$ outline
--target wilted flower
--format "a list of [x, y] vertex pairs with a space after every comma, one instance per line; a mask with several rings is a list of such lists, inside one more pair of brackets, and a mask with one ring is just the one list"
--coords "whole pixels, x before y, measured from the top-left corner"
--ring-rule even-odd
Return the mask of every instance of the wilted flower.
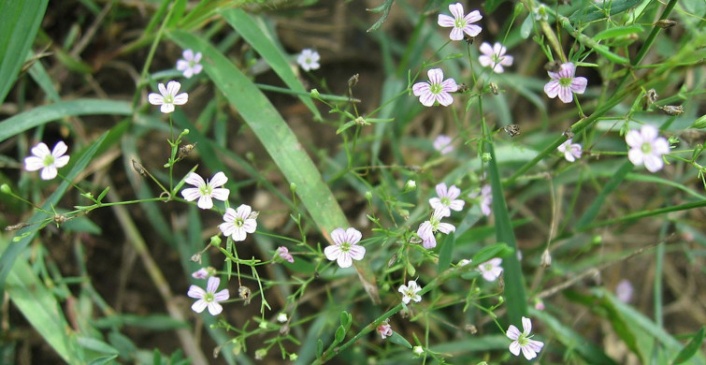
[[450, 78], [443, 81], [443, 71], [439, 68], [428, 70], [429, 82], [418, 82], [413, 85], [413, 94], [419, 97], [420, 102], [425, 106], [430, 107], [434, 105], [434, 102], [438, 101], [440, 105], [447, 106], [454, 102], [452, 96], [448, 93], [457, 91], [458, 87], [455, 81]]
[[479, 58], [479, 63], [484, 67], [491, 67], [492, 71], [496, 73], [503, 73], [504, 70], [503, 66], [508, 67], [512, 65], [513, 61], [513, 57], [506, 54], [506, 47], [499, 43], [496, 43], [491, 47], [489, 43], [485, 42], [479, 47], [482, 54]]
[[229, 293], [227, 289], [223, 289], [217, 293], [216, 292], [220, 283], [220, 279], [216, 277], [209, 277], [207, 285], [207, 289], [205, 290], [195, 285], [191, 285], [187, 294], [190, 298], [198, 299], [192, 306], [192, 310], [200, 314], [207, 306], [210, 314], [215, 316], [222, 312], [222, 306], [218, 303], [229, 299]]
[[570, 62], [561, 65], [558, 72], [547, 71], [551, 79], [544, 87], [544, 90], [548, 97], [554, 98], [558, 95], [560, 100], [565, 103], [570, 103], [573, 99], [573, 93], [583, 94], [587, 85], [587, 79], [583, 77], [576, 77], [574, 76], [576, 69], [575, 65]]
[[568, 139], [562, 144], [557, 148], [558, 151], [564, 154], [566, 161], [573, 162], [581, 157], [582, 153], [582, 148], [581, 144], [577, 144], [572, 143], [572, 139]]
[[669, 142], [664, 138], [659, 136], [657, 128], [651, 125], [643, 125], [640, 130], [631, 130], [626, 135], [626, 142], [630, 147], [628, 154], [629, 160], [636, 166], [644, 165], [649, 172], [656, 172], [662, 169], [664, 165], [662, 155], [669, 153]]
[[453, 16], [453, 17], [443, 14], [438, 14], [438, 25], [444, 27], [451, 27], [453, 28], [450, 34], [450, 40], [461, 40], [464, 38], [463, 33], [466, 33], [468, 36], [473, 37], [477, 36], [482, 30], [480, 26], [473, 24], [481, 20], [482, 18], [479, 11], [475, 10], [466, 15], [465, 16], [463, 6], [462, 3], [450, 4], [449, 9]]
[[293, 257], [289, 252], [287, 248], [288, 247], [280, 246], [277, 251], [278, 254], [280, 258], [291, 263], [295, 262]]
[[148, 101], [153, 105], [161, 105], [160, 111], [165, 114], [172, 113], [175, 109], [174, 105], [184, 105], [188, 100], [188, 94], [184, 93], [178, 94], [179, 90], [181, 86], [179, 82], [175, 81], [168, 81], [166, 88], [163, 83], [159, 83], [158, 88], [161, 94], [153, 93], [148, 94]]
[[183, 58], [178, 60], [176, 65], [176, 69], [182, 72], [184, 76], [188, 79], [195, 75], [197, 75], [201, 72], [203, 67], [200, 63], [202, 56], [201, 52], [195, 53], [190, 49], [185, 49], [182, 54]]
[[354, 228], [349, 228], [345, 230], [341, 228], [337, 228], [330, 233], [334, 244], [326, 247], [323, 252], [327, 258], [332, 261], [336, 261], [340, 268], [349, 268], [352, 264], [352, 260], [362, 260], [366, 252], [366, 248], [358, 244], [362, 237], [361, 232]]
[[59, 141], [54, 147], [51, 152], [45, 143], [41, 142], [31, 149], [32, 156], [25, 157], [25, 169], [28, 171], [36, 171], [41, 169], [40, 177], [44, 180], [50, 180], [56, 177], [58, 173], [58, 169], [68, 164], [71, 156], [65, 155], [68, 149], [67, 145], [63, 141]]
[[389, 323], [389, 320], [386, 320], [376, 328], [377, 331], [380, 335], [382, 339], [392, 336], [393, 332]]
[[303, 70], [307, 71], [319, 69], [320, 67], [319, 63], [320, 57], [319, 53], [317, 51], [310, 49], [304, 49], [301, 53], [297, 58], [297, 62]]

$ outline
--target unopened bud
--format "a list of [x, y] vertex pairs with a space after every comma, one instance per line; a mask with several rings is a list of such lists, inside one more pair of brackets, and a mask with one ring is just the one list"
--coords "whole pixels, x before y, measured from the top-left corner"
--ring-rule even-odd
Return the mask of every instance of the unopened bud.
[[356, 86], [359, 80], [359, 74], [355, 74], [349, 78], [348, 83], [349, 88]]
[[371, 201], [373, 196], [372, 193], [373, 192], [368, 191], [367, 190], [364, 194], [366, 200]]
[[706, 115], [704, 115], [699, 118], [692, 124], [691, 128], [701, 129], [705, 129], [706, 127]]
[[290, 183], [290, 191], [293, 193], [297, 191], [297, 185], [294, 183]]
[[413, 352], [416, 356], [420, 356], [424, 353], [424, 349], [420, 346], [414, 346], [413, 348]]
[[2, 193], [10, 194], [12, 191], [9, 185], [5, 183], [4, 182], [1, 186], [0, 184], [0, 191], [4, 192]]
[[263, 360], [267, 354], [267, 349], [263, 348], [262, 348], [255, 351], [255, 359], [258, 360]]
[[320, 98], [320, 94], [318, 90], [316, 89], [312, 89], [310, 92], [310, 96], [313, 98], [318, 99]]
[[215, 247], [219, 247], [222, 241], [219, 235], [215, 235], [210, 238], [210, 245], [211, 245]]
[[486, 163], [491, 161], [492, 159], [492, 158], [491, 154], [486, 152], [481, 155], [481, 160]]
[[663, 29], [667, 29], [672, 27], [676, 25], [677, 23], [676, 21], [669, 19], [661, 19], [654, 23], [654, 24], [659, 27]]
[[545, 268], [551, 266], [552, 258], [550, 253], [548, 249], [545, 249], [541, 256], [541, 266]]
[[361, 116], [358, 116], [354, 121], [355, 124], [361, 126], [366, 126], [370, 124], [370, 123], [366, 121], [366, 119]]
[[658, 95], [655, 89], [649, 89], [647, 92], [646, 97], [648, 101], [649, 104], [651, 104], [657, 101], [658, 99]]
[[405, 184], [404, 189], [403, 191], [406, 192], [414, 191], [416, 188], [416, 181], [414, 180], [407, 180]]

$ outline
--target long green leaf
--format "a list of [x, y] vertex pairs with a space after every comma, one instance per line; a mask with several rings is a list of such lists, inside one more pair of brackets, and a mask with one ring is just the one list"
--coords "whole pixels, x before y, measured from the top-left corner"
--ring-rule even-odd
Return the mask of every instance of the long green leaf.
[[228, 22], [264, 59], [272, 68], [282, 80], [292, 91], [304, 93], [298, 96], [301, 101], [307, 106], [314, 115], [315, 120], [321, 120], [321, 115], [301, 83], [292, 70], [291, 63], [287, 60], [287, 56], [282, 49], [276, 42], [276, 38], [273, 37], [260, 19], [248, 14], [241, 9], [232, 8], [221, 11], [221, 14]]
[[18, 73], [33, 42], [42, 20], [49, 0], [6, 0], [0, 2], [0, 104], [4, 101], [7, 94], [17, 78]]
[[5, 140], [22, 132], [49, 122], [69, 116], [106, 114], [113, 115], [131, 115], [132, 111], [131, 105], [127, 102], [106, 100], [90, 99], [77, 99], [79, 100], [66, 101], [39, 107], [32, 109], [7, 119], [0, 123], [0, 141]]
[[[204, 54], [203, 66], [207, 74], [224, 95], [232, 106], [234, 106], [263, 145], [289, 183], [296, 185], [296, 192], [324, 237], [331, 243], [330, 232], [337, 227], [349, 227], [348, 220], [321, 175], [288, 125], [270, 102], [251, 80], [247, 77], [222, 54], [207, 41], [187, 32], [174, 31], [168, 35], [183, 48], [197, 49]], [[361, 261], [356, 264], [356, 269], [366, 290], [375, 303], [379, 301], [375, 277], [366, 261]]]
[[[38, 332], [66, 363], [78, 363], [74, 352], [77, 346], [75, 337], [67, 335], [68, 324], [60, 308], [60, 304], [56, 300], [51, 291], [46, 288], [42, 282], [32, 270], [28, 262], [24, 260], [17, 260], [9, 273], [7, 280], [6, 287], [9, 297], [15, 306], [24, 316], [34, 329]], [[0, 250], [5, 251], [10, 244], [8, 236], [2, 235], [0, 239]]]

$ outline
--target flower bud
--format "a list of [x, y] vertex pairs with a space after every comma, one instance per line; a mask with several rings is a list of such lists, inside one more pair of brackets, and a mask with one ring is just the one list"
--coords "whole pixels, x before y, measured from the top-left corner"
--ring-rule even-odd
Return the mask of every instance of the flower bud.
[[215, 247], [219, 247], [222, 241], [219, 235], [215, 235], [210, 238], [210, 245], [211, 245]]
[[405, 184], [403, 192], [408, 192], [416, 190], [416, 181], [414, 180], [407, 180]]
[[545, 268], [551, 266], [552, 258], [550, 253], [548, 249], [545, 249], [541, 256], [541, 266]]
[[1, 186], [0, 184], [0, 191], [4, 192], [2, 193], [10, 194], [12, 191], [9, 185], [5, 183], [4, 182]]
[[486, 163], [491, 161], [492, 159], [492, 158], [491, 154], [486, 152], [481, 155], [481, 160]]
[[310, 96], [313, 98], [318, 99], [320, 99], [320, 94], [318, 90], [316, 89], [312, 89], [310, 92]]
[[691, 127], [691, 128], [702, 129], [706, 129], [706, 115], [703, 115], [695, 121], [694, 122]]
[[420, 346], [414, 346], [413, 348], [413, 352], [416, 356], [420, 356], [424, 353], [424, 349]]

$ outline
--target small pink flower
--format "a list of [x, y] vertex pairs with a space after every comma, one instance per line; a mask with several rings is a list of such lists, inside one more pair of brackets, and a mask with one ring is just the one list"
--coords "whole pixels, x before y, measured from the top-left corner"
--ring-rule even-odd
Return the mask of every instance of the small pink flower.
[[280, 246], [277, 251], [279, 257], [288, 262], [292, 263], [294, 262], [294, 258], [293, 257], [285, 246]]
[[183, 50], [183, 59], [179, 59], [177, 62], [176, 67], [177, 70], [182, 72], [184, 76], [188, 79], [195, 75], [197, 75], [201, 72], [203, 67], [200, 63], [202, 56], [201, 51], [195, 54], [191, 49]]
[[196, 187], [182, 190], [182, 196], [188, 201], [198, 200], [197, 206], [202, 209], [211, 209], [213, 206], [213, 198], [223, 201], [228, 200], [229, 190], [225, 188], [221, 188], [228, 180], [223, 172], [217, 172], [210, 181], [206, 181], [197, 173], [191, 172], [185, 177], [185, 182]]
[[587, 85], [587, 79], [583, 77], [576, 77], [574, 76], [576, 69], [575, 65], [572, 62], [561, 64], [559, 72], [547, 71], [551, 79], [544, 87], [544, 90], [548, 97], [554, 98], [558, 95], [560, 100], [565, 103], [570, 103], [573, 99], [573, 93], [583, 94]]
[[626, 135], [626, 142], [630, 147], [628, 154], [629, 160], [636, 166], [644, 165], [648, 171], [653, 173], [662, 169], [664, 165], [662, 155], [669, 153], [669, 143], [664, 137], [660, 137], [658, 129], [651, 125], [643, 125], [640, 130], [631, 130]]
[[242, 204], [235, 210], [231, 208], [227, 208], [223, 217], [224, 223], [219, 224], [219, 228], [226, 237], [231, 236], [234, 241], [244, 241], [246, 237], [247, 233], [254, 233], [257, 227], [256, 219], [258, 215], [258, 212], [253, 212], [250, 206]]
[[494, 258], [480, 265], [476, 268], [482, 275], [485, 280], [492, 282], [499, 278], [503, 271], [503, 268], [501, 267], [502, 259], [498, 258]]
[[429, 82], [418, 82], [413, 85], [413, 94], [418, 97], [423, 106], [432, 107], [437, 100], [442, 106], [447, 106], [453, 103], [453, 99], [449, 92], [454, 92], [458, 90], [458, 86], [454, 80], [450, 78], [443, 81], [443, 71], [439, 68], [428, 70]]
[[513, 325], [510, 325], [506, 334], [509, 339], [513, 340], [509, 347], [510, 352], [515, 356], [519, 356], [520, 350], [527, 360], [531, 360], [535, 358], [538, 352], [540, 352], [544, 345], [542, 342], [531, 339], [531, 334], [532, 324], [530, 319], [522, 316], [523, 330], [521, 333], [518, 328]]
[[623, 278], [618, 284], [615, 290], [616, 296], [618, 300], [624, 303], [628, 303], [632, 300], [634, 289], [632, 285], [629, 280]]
[[65, 155], [68, 149], [67, 145], [63, 141], [59, 141], [51, 151], [45, 143], [40, 143], [31, 148], [32, 156], [25, 157], [25, 169], [28, 171], [36, 171], [41, 169], [40, 177], [44, 180], [50, 180], [55, 178], [58, 173], [58, 169], [68, 164], [71, 156]]
[[216, 277], [209, 277], [207, 284], [207, 289], [205, 290], [195, 285], [191, 285], [187, 294], [191, 298], [198, 299], [192, 306], [192, 310], [197, 313], [201, 313], [207, 307], [211, 315], [217, 315], [221, 313], [223, 308], [219, 303], [229, 299], [229, 293], [227, 289], [224, 289], [216, 293], [220, 283], [220, 279]]
[[566, 161], [573, 162], [581, 158], [582, 152], [582, 148], [581, 144], [576, 144], [572, 143], [572, 139], [569, 139], [566, 141], [557, 148], [558, 151], [564, 154]]
[[438, 151], [443, 155], [445, 155], [453, 151], [454, 147], [451, 143], [452, 141], [451, 137], [442, 134], [442, 135], [437, 136], [433, 143], [434, 149]]
[[468, 195], [472, 199], [479, 199], [479, 204], [481, 211], [483, 215], [488, 216], [491, 214], [492, 194], [491, 186], [487, 184], [481, 188], [479, 192], [475, 192]]
[[319, 69], [320, 68], [319, 59], [320, 61], [320, 56], [318, 52], [314, 50], [310, 49], [304, 49], [301, 53], [297, 58], [297, 62], [303, 70], [307, 71]]
[[435, 236], [436, 232], [439, 231], [445, 234], [455, 231], [455, 228], [452, 224], [440, 222], [442, 218], [448, 216], [443, 209], [435, 209], [430, 218], [430, 220], [423, 222], [418, 229], [417, 234], [422, 240], [422, 244], [424, 248], [429, 249], [436, 247], [437, 243]]
[[393, 332], [388, 320], [385, 320], [385, 322], [379, 325], [376, 330], [380, 335], [382, 339], [392, 336]]
[[192, 277], [196, 279], [206, 279], [211, 275], [207, 269], [206, 268], [202, 268], [192, 273]]
[[485, 42], [480, 46], [480, 50], [483, 54], [479, 58], [480, 64], [484, 67], [491, 67], [492, 71], [496, 73], [503, 73], [504, 70], [503, 66], [508, 67], [512, 65], [513, 61], [513, 57], [506, 54], [506, 47], [499, 43], [496, 43], [491, 47], [489, 43]]
[[188, 94], [184, 93], [178, 94], [181, 84], [176, 81], [169, 81], [166, 86], [161, 83], [158, 84], [159, 94], [155, 93], [150, 93], [148, 96], [148, 101], [153, 105], [161, 105], [160, 111], [165, 114], [172, 113], [175, 109], [174, 105], [184, 105], [188, 100]]
[[461, 211], [465, 203], [462, 199], [457, 199], [461, 193], [460, 189], [454, 185], [447, 188], [447, 186], [444, 182], [436, 185], [437, 196], [428, 200], [432, 208], [436, 210], [442, 210], [442, 214], [445, 216], [449, 216], [451, 214], [451, 210], [457, 211]]
[[366, 248], [358, 244], [362, 237], [361, 232], [354, 228], [349, 228], [345, 230], [341, 228], [337, 228], [330, 233], [334, 244], [326, 247], [324, 253], [328, 260], [332, 261], [336, 260], [340, 268], [349, 268], [352, 264], [352, 260], [362, 260], [366, 252]]
[[465, 16], [463, 6], [462, 3], [450, 4], [449, 9], [453, 16], [453, 17], [443, 14], [438, 14], [438, 25], [444, 27], [451, 27], [453, 28], [450, 34], [450, 40], [461, 40], [464, 38], [463, 33], [466, 33], [468, 36], [473, 37], [477, 36], [482, 30], [480, 26], [473, 24], [481, 20], [482, 18], [479, 11], [475, 10], [466, 15]]

